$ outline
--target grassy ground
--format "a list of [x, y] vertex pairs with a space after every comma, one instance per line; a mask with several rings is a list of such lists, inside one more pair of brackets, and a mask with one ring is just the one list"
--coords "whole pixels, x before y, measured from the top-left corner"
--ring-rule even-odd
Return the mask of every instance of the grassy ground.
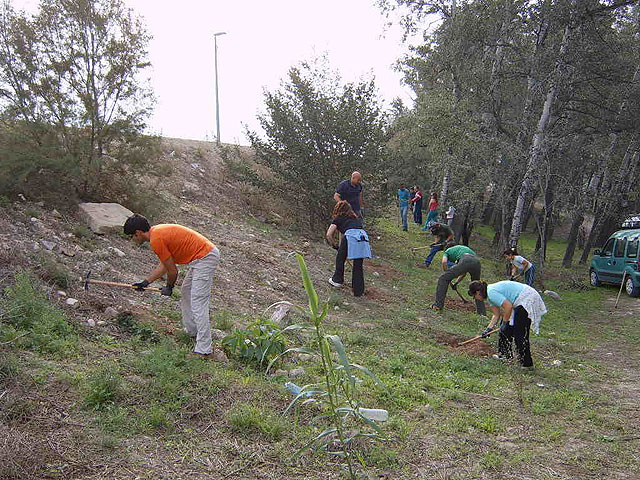
[[[551, 242], [544, 286], [561, 294], [561, 302], [545, 297], [549, 311], [542, 323], [540, 336], [532, 335], [533, 372], [489, 358], [495, 339], [480, 341], [485, 347], [467, 353], [449, 345], [482, 331], [488, 320], [473, 313], [449, 290], [449, 307], [439, 314], [426, 309], [433, 299], [441, 254], [428, 271], [415, 268], [427, 252], [412, 253], [409, 247], [425, 245], [425, 235], [414, 225], [403, 233], [389, 220], [380, 220], [370, 227], [376, 257], [366, 265], [367, 296], [355, 300], [346, 289], [331, 291], [327, 332], [341, 335], [353, 362], [366, 366], [380, 378], [385, 388], [365, 379], [359, 388], [363, 406], [388, 409], [391, 419], [383, 425], [389, 440], [383, 443], [357, 443], [361, 472], [371, 478], [507, 479], [636, 478], [640, 468], [638, 442], [639, 415], [637, 409], [639, 346], [637, 316], [611, 312], [606, 300], [618, 292], [612, 288], [588, 289], [585, 266], [561, 270], [562, 242]], [[288, 378], [264, 375], [259, 367], [233, 357], [229, 366], [188, 357], [189, 341], [177, 333], [169, 334], [158, 323], [178, 329], [180, 317], [158, 305], [147, 322], [143, 317], [118, 317], [118, 334], [88, 334], [51, 304], [27, 271], [2, 296], [0, 334], [0, 478], [343, 478], [340, 462], [311, 452], [295, 459], [291, 454], [326, 426], [314, 420], [315, 410], [303, 407], [281, 415], [292, 398], [283, 385]], [[471, 245], [482, 257], [484, 279], [490, 282], [504, 278], [504, 264], [490, 247], [492, 232], [482, 226], [474, 234]], [[248, 321], [229, 309], [213, 313], [212, 323], [227, 331]], [[299, 359], [284, 367], [303, 366], [306, 372], [296, 383], [316, 381], [321, 369], [310, 360]], [[531, 260], [535, 237], [524, 235], [521, 253]], [[620, 313], [637, 307], [637, 303], [624, 298]]]

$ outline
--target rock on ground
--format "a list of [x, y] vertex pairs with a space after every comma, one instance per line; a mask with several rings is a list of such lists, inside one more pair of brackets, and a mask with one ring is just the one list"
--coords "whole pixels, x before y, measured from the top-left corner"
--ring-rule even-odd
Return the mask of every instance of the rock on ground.
[[114, 232], [120, 232], [125, 221], [129, 217], [134, 213], [117, 203], [82, 203], [78, 205], [80, 216], [84, 220], [93, 232], [99, 234], [104, 234]]

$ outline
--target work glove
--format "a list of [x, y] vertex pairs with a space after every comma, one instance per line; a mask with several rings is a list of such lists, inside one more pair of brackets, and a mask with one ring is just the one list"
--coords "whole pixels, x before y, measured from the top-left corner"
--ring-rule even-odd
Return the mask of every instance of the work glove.
[[334, 244], [331, 245], [333, 249], [337, 251], [338, 249], [339, 251], [339, 246]]
[[134, 286], [137, 291], [142, 291], [151, 283], [145, 279], [145, 280], [135, 283], [132, 284], [133, 288]]
[[516, 277], [512, 276], [510, 276], [509, 279], [509, 281], [514, 281]]
[[482, 339], [483, 338], [485, 338], [489, 337], [492, 331], [492, 329], [491, 327], [487, 327], [481, 334]]
[[457, 282], [455, 283], [451, 283], [451, 287], [452, 289], [457, 291], [458, 282], [457, 284]]
[[161, 289], [161, 295], [167, 296], [171, 296], [173, 291], [173, 286], [171, 285], [167, 285]]

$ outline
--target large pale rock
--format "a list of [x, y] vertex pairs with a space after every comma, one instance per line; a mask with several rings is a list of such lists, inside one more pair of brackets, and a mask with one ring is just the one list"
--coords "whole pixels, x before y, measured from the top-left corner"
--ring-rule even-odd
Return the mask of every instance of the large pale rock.
[[117, 203], [81, 203], [79, 206], [80, 216], [88, 225], [93, 232], [99, 234], [104, 234], [114, 232], [120, 232], [127, 218], [134, 214], [131, 211]]

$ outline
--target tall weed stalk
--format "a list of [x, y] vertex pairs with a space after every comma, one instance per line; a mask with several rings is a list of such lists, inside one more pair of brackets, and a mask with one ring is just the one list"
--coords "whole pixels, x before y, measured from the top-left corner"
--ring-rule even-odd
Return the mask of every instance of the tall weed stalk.
[[[301, 347], [291, 348], [272, 360], [267, 370], [283, 355], [291, 352], [304, 353], [314, 356], [321, 363], [323, 380], [318, 383], [304, 385], [285, 411], [285, 413], [298, 404], [319, 406], [321, 413], [317, 418], [328, 420], [330, 425], [295, 453], [299, 455], [308, 449], [323, 450], [330, 455], [341, 457], [346, 461], [350, 479], [356, 479], [356, 473], [351, 445], [356, 438], [384, 439], [384, 434], [375, 421], [363, 415], [363, 410], [357, 399], [357, 384], [361, 381], [355, 376], [356, 372], [364, 373], [378, 385], [382, 385], [375, 375], [363, 366], [350, 362], [340, 336], [325, 334], [323, 324], [329, 309], [328, 302], [320, 302], [308, 272], [304, 259], [300, 254], [296, 254], [304, 285], [309, 301], [308, 311], [299, 307], [311, 320], [311, 325], [298, 325], [298, 330], [306, 329], [312, 331], [314, 336], [314, 348]], [[362, 431], [359, 427], [365, 427], [366, 431]]]

